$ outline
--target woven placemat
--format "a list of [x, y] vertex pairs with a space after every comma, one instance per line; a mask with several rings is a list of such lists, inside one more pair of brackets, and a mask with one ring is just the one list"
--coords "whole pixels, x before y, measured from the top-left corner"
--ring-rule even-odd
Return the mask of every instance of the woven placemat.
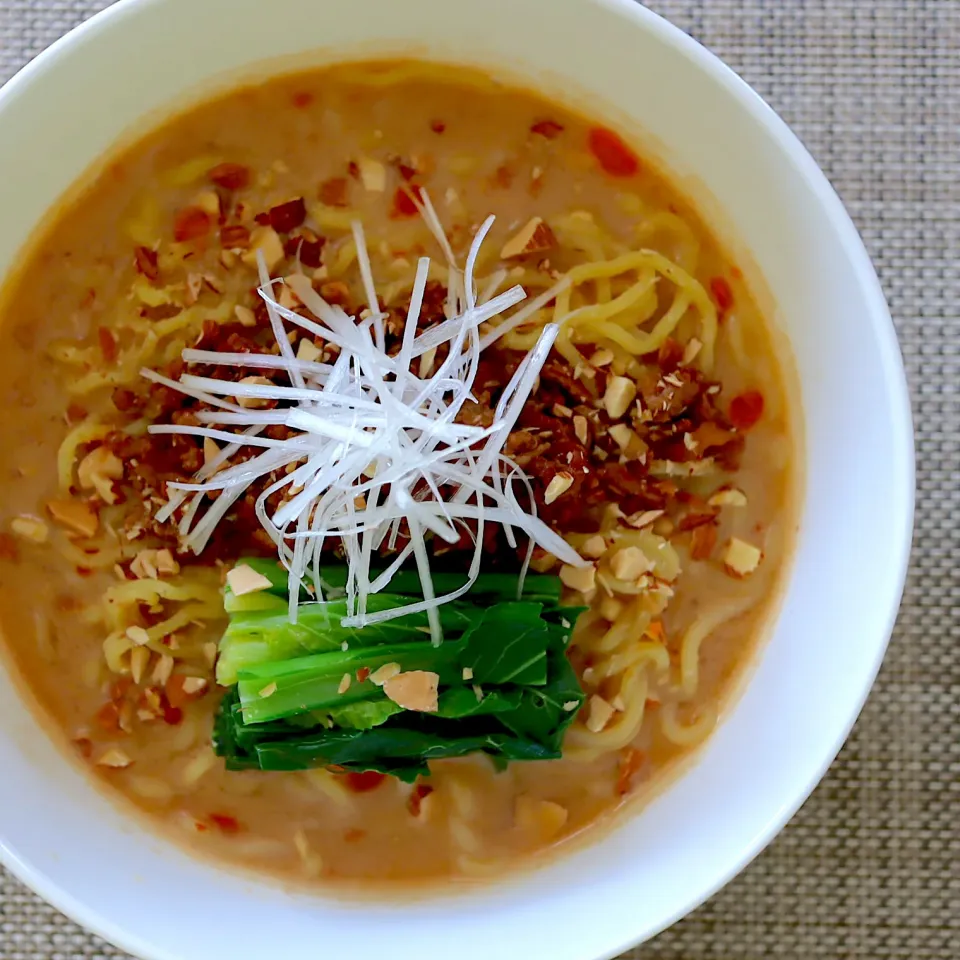
[[[902, 614], [880, 679], [850, 740], [823, 783], [775, 843], [735, 881], [694, 914], [629, 956], [636, 959], [833, 960], [943, 960], [960, 957], [960, 591], [960, 358], [960, 0], [660, 0], [649, 4], [712, 48], [764, 95], [806, 142], [848, 205], [878, 267], [900, 335], [918, 420], [919, 496], [915, 551]], [[84, 932], [0, 871], [0, 960], [72, 960], [125, 956]], [[108, 4], [106, 0], [0, 0], [0, 81], [75, 24]]]

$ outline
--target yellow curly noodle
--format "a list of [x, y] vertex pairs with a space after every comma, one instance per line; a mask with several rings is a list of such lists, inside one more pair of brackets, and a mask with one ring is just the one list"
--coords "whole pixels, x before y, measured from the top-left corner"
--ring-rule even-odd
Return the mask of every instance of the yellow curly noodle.
[[[611, 237], [590, 214], [575, 212], [550, 222], [563, 251], [574, 250], [588, 259], [566, 271], [569, 286], [558, 294], [553, 308], [540, 310], [519, 328], [504, 335], [504, 345], [512, 349], [528, 349], [533, 346], [543, 325], [550, 320], [562, 325], [555, 347], [574, 368], [585, 361], [578, 344], [610, 349], [615, 356], [614, 369], [619, 373], [636, 373], [636, 358], [657, 351], [691, 316], [703, 345], [697, 362], [706, 371], [712, 367], [718, 326], [717, 309], [703, 286], [693, 275], [700, 247], [685, 221], [672, 214], [658, 214], [640, 224], [639, 239], [663, 242], [664, 233], [678, 237], [679, 261], [651, 248], [631, 250]], [[553, 283], [544, 274], [526, 269], [522, 276], [510, 274], [510, 280], [523, 283], [532, 298]]]
[[[205, 625], [218, 623], [223, 617], [218, 570], [191, 566], [169, 580], [148, 578], [117, 583], [106, 589], [100, 605], [91, 609], [89, 619], [101, 625], [108, 633], [103, 645], [104, 657], [110, 670], [115, 673], [128, 673], [128, 654], [135, 644], [127, 632], [130, 627], [143, 626], [142, 609], [148, 610], [157, 620], [146, 628], [147, 648], [157, 655], [170, 655], [176, 660], [203, 661], [203, 645], [210, 639]], [[177, 645], [172, 647], [163, 641], [177, 633]]]

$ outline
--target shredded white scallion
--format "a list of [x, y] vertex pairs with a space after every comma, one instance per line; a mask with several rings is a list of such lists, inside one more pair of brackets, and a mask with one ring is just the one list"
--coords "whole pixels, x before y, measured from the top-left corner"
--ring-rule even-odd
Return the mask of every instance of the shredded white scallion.
[[[482, 350], [549, 301], [544, 294], [481, 337], [480, 326], [526, 298], [521, 286], [494, 295], [506, 275], [499, 271], [478, 294], [472, 271], [493, 216], [478, 229], [461, 272], [429, 196], [423, 194], [418, 205], [449, 266], [446, 320], [416, 336], [430, 260], [420, 259], [399, 353], [393, 358], [385, 352], [383, 322], [362, 227], [356, 222], [352, 229], [368, 308], [361, 321], [323, 299], [301, 273], [285, 280], [315, 321], [280, 305], [261, 256], [259, 288], [280, 353], [279, 357], [186, 349], [182, 360], [214, 366], [270, 368], [285, 372], [289, 385], [236, 381], [185, 374], [176, 382], [144, 369], [143, 375], [211, 406], [197, 415], [198, 426], [155, 424], [150, 432], [207, 437], [228, 445], [189, 482], [169, 483], [169, 501], [157, 514], [167, 520], [183, 506], [179, 529], [185, 545], [199, 554], [228, 510], [252, 484], [275, 474], [280, 476], [258, 495], [255, 511], [289, 573], [291, 620], [296, 620], [299, 583], [311, 580], [317, 600], [323, 598], [320, 553], [330, 539], [341, 542], [348, 562], [346, 627], [362, 627], [416, 611], [426, 612], [433, 642], [442, 641], [438, 606], [466, 594], [480, 573], [485, 523], [501, 523], [512, 546], [515, 529], [568, 565], [586, 562], [537, 516], [528, 476], [501, 452], [556, 339], [558, 326], [547, 325], [503, 392], [489, 428], [458, 423], [461, 408], [471, 398]], [[463, 586], [443, 596], [435, 595], [425, 538], [430, 533], [452, 544], [465, 535], [474, 542], [472, 560]], [[368, 597], [388, 588], [394, 573], [413, 556], [425, 599], [406, 607], [367, 613]], [[286, 323], [337, 345], [341, 350], [334, 364], [297, 359], [287, 335]], [[400, 552], [380, 574], [371, 574], [371, 559], [384, 543]], [[427, 375], [418, 377], [419, 357], [445, 345], [446, 357]], [[260, 435], [269, 425], [283, 425], [292, 435], [286, 440]], [[283, 490], [282, 504], [270, 511], [266, 500]], [[528, 508], [524, 510], [513, 488], [520, 482]], [[249, 459], [231, 463], [232, 456], [246, 447]], [[203, 499], [215, 490], [221, 492], [201, 510]], [[273, 409], [242, 405], [241, 398]]]

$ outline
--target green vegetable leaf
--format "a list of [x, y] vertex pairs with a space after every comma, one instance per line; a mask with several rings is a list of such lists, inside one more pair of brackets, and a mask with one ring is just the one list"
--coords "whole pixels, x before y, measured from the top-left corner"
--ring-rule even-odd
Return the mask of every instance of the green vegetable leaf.
[[403, 710], [399, 705], [387, 699], [363, 701], [332, 709], [327, 715], [332, 724], [338, 727], [359, 730], [367, 730], [384, 723], [391, 717]]

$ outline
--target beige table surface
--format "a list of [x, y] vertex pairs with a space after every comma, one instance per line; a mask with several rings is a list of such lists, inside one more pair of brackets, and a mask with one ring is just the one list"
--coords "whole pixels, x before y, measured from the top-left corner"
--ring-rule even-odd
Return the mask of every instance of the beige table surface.
[[[960, 485], [960, 0], [658, 0], [649, 4], [706, 44], [758, 89], [803, 138], [846, 202], [877, 264], [898, 328], [918, 420], [919, 502], [913, 562], [900, 621], [882, 672], [855, 731], [824, 782], [774, 844], [734, 882], [691, 916], [629, 956], [681, 960], [943, 960], [960, 955]], [[125, 956], [72, 924], [0, 870], [0, 960], [69, 960]], [[108, 4], [102, 0], [0, 0], [0, 81], [78, 22]]]

